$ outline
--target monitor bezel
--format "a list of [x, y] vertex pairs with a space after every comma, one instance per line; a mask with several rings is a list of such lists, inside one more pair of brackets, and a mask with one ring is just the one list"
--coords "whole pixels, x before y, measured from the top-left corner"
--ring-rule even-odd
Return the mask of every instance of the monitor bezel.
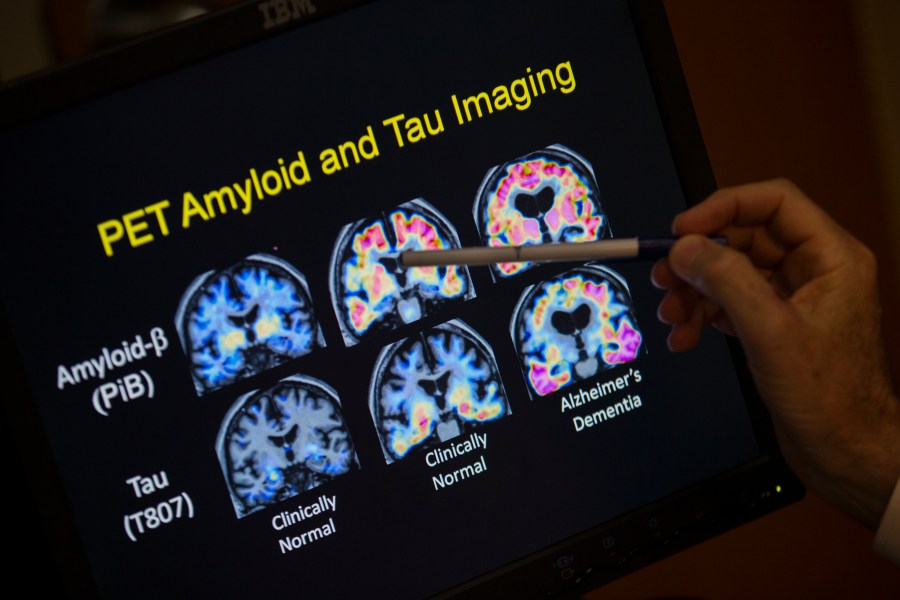
[[[537, 589], [560, 598], [577, 595], [801, 499], [805, 490], [781, 458], [766, 409], [756, 394], [740, 348], [734, 340], [728, 340], [761, 453], [758, 459], [511, 563], [438, 595], [443, 598], [458, 595], [491, 597], [501, 592], [531, 597]], [[0, 88], [0, 130], [6, 130], [254, 42], [369, 3], [370, 0], [335, 0], [314, 2], [316, 11], [266, 29], [258, 1], [239, 4], [140, 38], [88, 58], [3, 84]], [[24, 578], [27, 563], [55, 558], [56, 569], [46, 571], [41, 585], [73, 594], [93, 596], [98, 592], [39, 417], [12, 336], [5, 307], [0, 316], [0, 342], [11, 358], [4, 363], [3, 374], [8, 386], [3, 413], [8, 451], [17, 453], [20, 462], [12, 465], [29, 484], [32, 494], [17, 499], [16, 511], [30, 521], [40, 519], [42, 531], [22, 529], [12, 542], [23, 567], [15, 570]], [[675, 165], [688, 203], [698, 203], [717, 187], [661, 0], [629, 0], [631, 13]], [[589, 555], [615, 532], [627, 532], [654, 515], [678, 513], [664, 537], [645, 532], [641, 542], [612, 555], [598, 550], [573, 577], [557, 582], [554, 570], [547, 566], [557, 557], [579, 552]]]

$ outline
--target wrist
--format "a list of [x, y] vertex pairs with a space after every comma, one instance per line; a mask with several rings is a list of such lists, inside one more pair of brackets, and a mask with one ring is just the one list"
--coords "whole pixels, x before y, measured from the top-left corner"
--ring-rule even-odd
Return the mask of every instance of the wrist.
[[900, 478], [900, 402], [891, 392], [881, 395], [881, 400], [867, 399], [875, 402], [874, 409], [866, 411], [868, 418], [859, 423], [860, 428], [849, 428], [848, 434], [855, 442], [853, 450], [847, 453], [842, 476], [835, 479], [830, 490], [835, 503], [873, 530], [877, 529], [888, 506]]

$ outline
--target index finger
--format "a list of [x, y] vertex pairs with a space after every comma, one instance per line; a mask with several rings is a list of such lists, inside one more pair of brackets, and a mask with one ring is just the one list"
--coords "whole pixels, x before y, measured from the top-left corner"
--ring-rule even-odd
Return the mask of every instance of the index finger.
[[673, 222], [673, 232], [679, 236], [694, 233], [709, 235], [732, 227], [763, 227], [775, 243], [784, 247], [796, 247], [827, 233], [842, 230], [837, 223], [793, 184], [785, 179], [768, 181], [721, 189], [699, 204], [678, 215]]

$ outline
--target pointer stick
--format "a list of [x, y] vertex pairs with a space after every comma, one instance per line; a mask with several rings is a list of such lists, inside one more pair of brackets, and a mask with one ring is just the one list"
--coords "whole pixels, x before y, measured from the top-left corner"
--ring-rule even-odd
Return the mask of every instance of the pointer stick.
[[[404, 251], [400, 253], [400, 265], [407, 267], [441, 266], [450, 265], [484, 265], [513, 262], [554, 262], [595, 260], [600, 261], [609, 261], [657, 259], [668, 255], [670, 248], [678, 238], [673, 236], [667, 237], [647, 237], [623, 239], [614, 239], [574, 243], [556, 243], [501, 247], [473, 247], [439, 250]], [[712, 236], [712, 240], [723, 245], [727, 245], [727, 239], [723, 236]]]

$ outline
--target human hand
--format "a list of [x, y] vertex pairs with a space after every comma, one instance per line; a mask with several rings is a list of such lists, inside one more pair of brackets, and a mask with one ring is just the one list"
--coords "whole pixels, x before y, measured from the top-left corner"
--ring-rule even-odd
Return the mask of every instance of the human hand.
[[[667, 256], [653, 267], [652, 282], [667, 292], [659, 306], [658, 317], [672, 327], [667, 343], [674, 352], [694, 348], [704, 327], [710, 324], [740, 340], [759, 393], [771, 412], [781, 450], [794, 471], [824, 498], [875, 529], [900, 475], [900, 403], [893, 392], [883, 347], [874, 255], [789, 182], [777, 180], [720, 190], [675, 218], [672, 231], [680, 237]], [[704, 237], [711, 234], [725, 235], [730, 242], [726, 248]]]

